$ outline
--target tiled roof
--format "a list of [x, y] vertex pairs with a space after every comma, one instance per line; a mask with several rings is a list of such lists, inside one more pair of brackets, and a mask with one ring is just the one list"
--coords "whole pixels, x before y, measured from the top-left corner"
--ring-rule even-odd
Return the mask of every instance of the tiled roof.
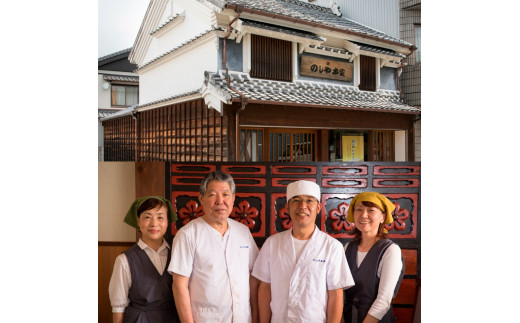
[[137, 76], [116, 75], [104, 75], [103, 78], [104, 80], [109, 81], [114, 81], [133, 82], [139, 82], [139, 77]]
[[98, 118], [101, 119], [109, 116], [115, 113], [121, 111], [119, 110], [103, 110], [99, 109], [98, 112]]
[[170, 23], [176, 19], [178, 16], [179, 18], [179, 14], [176, 14], [176, 15], [168, 19], [168, 20], [151, 32], [150, 31], [150, 35], [152, 35], [168, 25]]
[[[331, 84], [323, 82], [317, 82], [298, 80], [291, 82], [286, 82], [251, 78], [247, 73], [230, 72], [232, 86], [245, 95], [249, 102], [258, 101], [286, 103], [329, 107], [334, 107], [357, 110], [387, 112], [410, 113], [419, 114], [421, 109], [405, 104], [397, 91], [379, 90], [375, 92], [367, 91], [362, 91], [353, 86]], [[222, 73], [205, 72], [205, 85], [210, 84], [226, 93], [232, 98], [240, 98], [240, 95], [228, 87], [226, 78]]]
[[405, 58], [406, 56], [391, 50], [379, 47], [364, 44], [356, 42], [352, 42], [359, 46], [361, 50], [369, 51], [371, 52], [394, 56], [401, 58]]
[[[138, 105], [134, 105], [134, 106], [129, 107], [116, 112], [108, 115], [99, 119], [102, 121], [104, 121], [120, 117], [132, 115], [133, 112], [137, 106]], [[99, 111], [98, 114], [99, 116]]]
[[131, 53], [130, 52], [132, 48], [129, 48], [113, 53], [98, 58], [98, 62], [104, 60], [124, 54], [129, 53]]
[[288, 17], [290, 19], [296, 19], [319, 25], [331, 27], [349, 32], [353, 32], [409, 47], [414, 45], [404, 41], [390, 36], [382, 32], [349, 19], [334, 14], [330, 8], [320, 6], [297, 0], [230, 0], [226, 1], [220, 0], [206, 0], [221, 8], [228, 6], [238, 6], [259, 12], [264, 12], [270, 14], [274, 14]]
[[213, 29], [211, 30], [207, 30], [203, 32], [189, 40], [186, 41], [172, 49], [164, 53], [157, 57], [156, 57], [140, 66], [138, 69], [139, 70], [160, 59], [176, 51], [189, 44], [194, 42], [212, 32], [218, 29]]
[[171, 95], [171, 96], [161, 99], [145, 103], [138, 106], [138, 108], [141, 108], [160, 103], [180, 98], [189, 96], [191, 95], [200, 93], [200, 87], [196, 89], [190, 90], [183, 92]]
[[258, 28], [287, 34], [304, 38], [307, 38], [315, 40], [324, 41], [325, 39], [312, 33], [284, 27], [274, 25], [270, 24], [253, 21], [244, 19], [240, 19], [245, 27], [246, 26]]

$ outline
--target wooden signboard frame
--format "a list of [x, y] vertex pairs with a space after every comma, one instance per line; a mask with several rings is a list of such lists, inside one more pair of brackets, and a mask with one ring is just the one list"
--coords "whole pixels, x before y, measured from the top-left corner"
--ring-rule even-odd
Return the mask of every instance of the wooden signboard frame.
[[349, 82], [351, 82], [353, 78], [353, 64], [346, 61], [342, 61], [328, 58], [319, 58], [307, 55], [302, 55], [301, 60], [300, 72], [302, 76], [309, 76], [318, 78], [322, 78], [338, 80]]

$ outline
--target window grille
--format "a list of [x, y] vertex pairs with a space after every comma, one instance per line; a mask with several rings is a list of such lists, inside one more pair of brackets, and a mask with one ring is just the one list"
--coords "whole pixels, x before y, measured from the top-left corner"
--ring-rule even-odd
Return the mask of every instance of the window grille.
[[257, 35], [252, 34], [251, 37], [251, 77], [284, 81], [292, 81], [292, 54], [291, 56], [292, 47], [291, 42]]

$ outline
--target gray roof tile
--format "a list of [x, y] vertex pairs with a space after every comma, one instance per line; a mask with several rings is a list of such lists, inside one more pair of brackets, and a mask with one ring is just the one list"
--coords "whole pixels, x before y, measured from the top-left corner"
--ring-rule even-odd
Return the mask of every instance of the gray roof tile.
[[[118, 111], [107, 115], [99, 118], [101, 119], [99, 120], [104, 121], [120, 117], [132, 115], [133, 112], [137, 106], [138, 105], [134, 105], [134, 106], [129, 107]], [[98, 112], [98, 117], [99, 115], [99, 110]]]
[[245, 19], [240, 19], [243, 25], [273, 31], [287, 34], [300, 37], [307, 38], [315, 40], [324, 41], [325, 39], [312, 33], [284, 27], [279, 26]]
[[357, 42], [352, 42], [359, 46], [361, 50], [363, 50], [387, 55], [394, 56], [401, 58], [405, 58], [406, 56], [404, 55], [391, 50], [375, 46], [364, 44]]
[[139, 77], [137, 76], [118, 75], [104, 75], [103, 78], [104, 80], [109, 81], [114, 81], [133, 82], [139, 82]]
[[150, 31], [150, 35], [152, 35], [154, 34], [171, 23], [172, 22], [177, 18], [179, 17], [179, 14], [176, 14], [176, 15], [168, 19], [168, 20], [151, 32]]
[[213, 31], [218, 30], [216, 29], [211, 29], [213, 30], [208, 30], [204, 32], [203, 32], [189, 40], [188, 40], [172, 49], [164, 53], [157, 57], [156, 57], [140, 66], [138, 69], [139, 70], [160, 59], [174, 52], [191, 43]]
[[[327, 107], [334, 106], [339, 108], [386, 112], [411, 113], [416, 114], [420, 114], [420, 109], [406, 104], [402, 100], [399, 92], [388, 90], [379, 90], [375, 92], [365, 91], [361, 91], [356, 87], [345, 85], [330, 84], [323, 82], [317, 82], [298, 80], [291, 82], [287, 82], [257, 79], [251, 78], [247, 73], [234, 72], [230, 71], [231, 80], [230, 84], [239, 91], [244, 94], [249, 101], [272, 101], [282, 103], [292, 103], [309, 104]], [[211, 84], [227, 93], [233, 98], [240, 98], [240, 96], [228, 87], [226, 77], [223, 72], [217, 73], [205, 72], [205, 84]]]
[[111, 110], [99, 109], [98, 112], [98, 118], [101, 119], [109, 116], [122, 110]]
[[262, 12], [279, 15], [312, 23], [319, 25], [331, 27], [349, 32], [353, 32], [386, 41], [409, 47], [414, 45], [407, 42], [387, 35], [382, 32], [349, 19], [335, 15], [331, 9], [306, 2], [297, 0], [230, 0], [226, 1], [220, 0], [206, 0], [221, 8], [228, 6], [237, 6]]
[[172, 95], [168, 97], [157, 100], [156, 100], [142, 104], [139, 105], [138, 108], [146, 107], [151, 105], [168, 101], [175, 99], [176, 99], [200, 93], [200, 88], [198, 89], [190, 90], [188, 91]]
[[132, 48], [128, 48], [117, 52], [112, 53], [98, 58], [98, 62], [103, 60], [118, 56], [122, 54], [125, 54], [130, 53], [130, 52]]

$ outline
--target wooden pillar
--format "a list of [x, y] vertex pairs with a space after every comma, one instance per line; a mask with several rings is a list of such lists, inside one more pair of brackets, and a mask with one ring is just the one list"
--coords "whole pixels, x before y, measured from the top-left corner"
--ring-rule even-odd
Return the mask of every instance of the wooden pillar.
[[328, 130], [319, 130], [318, 133], [317, 144], [318, 142], [318, 151], [317, 160], [315, 161], [325, 162], [330, 161], [329, 146], [329, 139], [330, 131]]
[[408, 142], [408, 159], [407, 161], [411, 162], [415, 161], [415, 134], [413, 122], [412, 122], [410, 127], [407, 132]]

